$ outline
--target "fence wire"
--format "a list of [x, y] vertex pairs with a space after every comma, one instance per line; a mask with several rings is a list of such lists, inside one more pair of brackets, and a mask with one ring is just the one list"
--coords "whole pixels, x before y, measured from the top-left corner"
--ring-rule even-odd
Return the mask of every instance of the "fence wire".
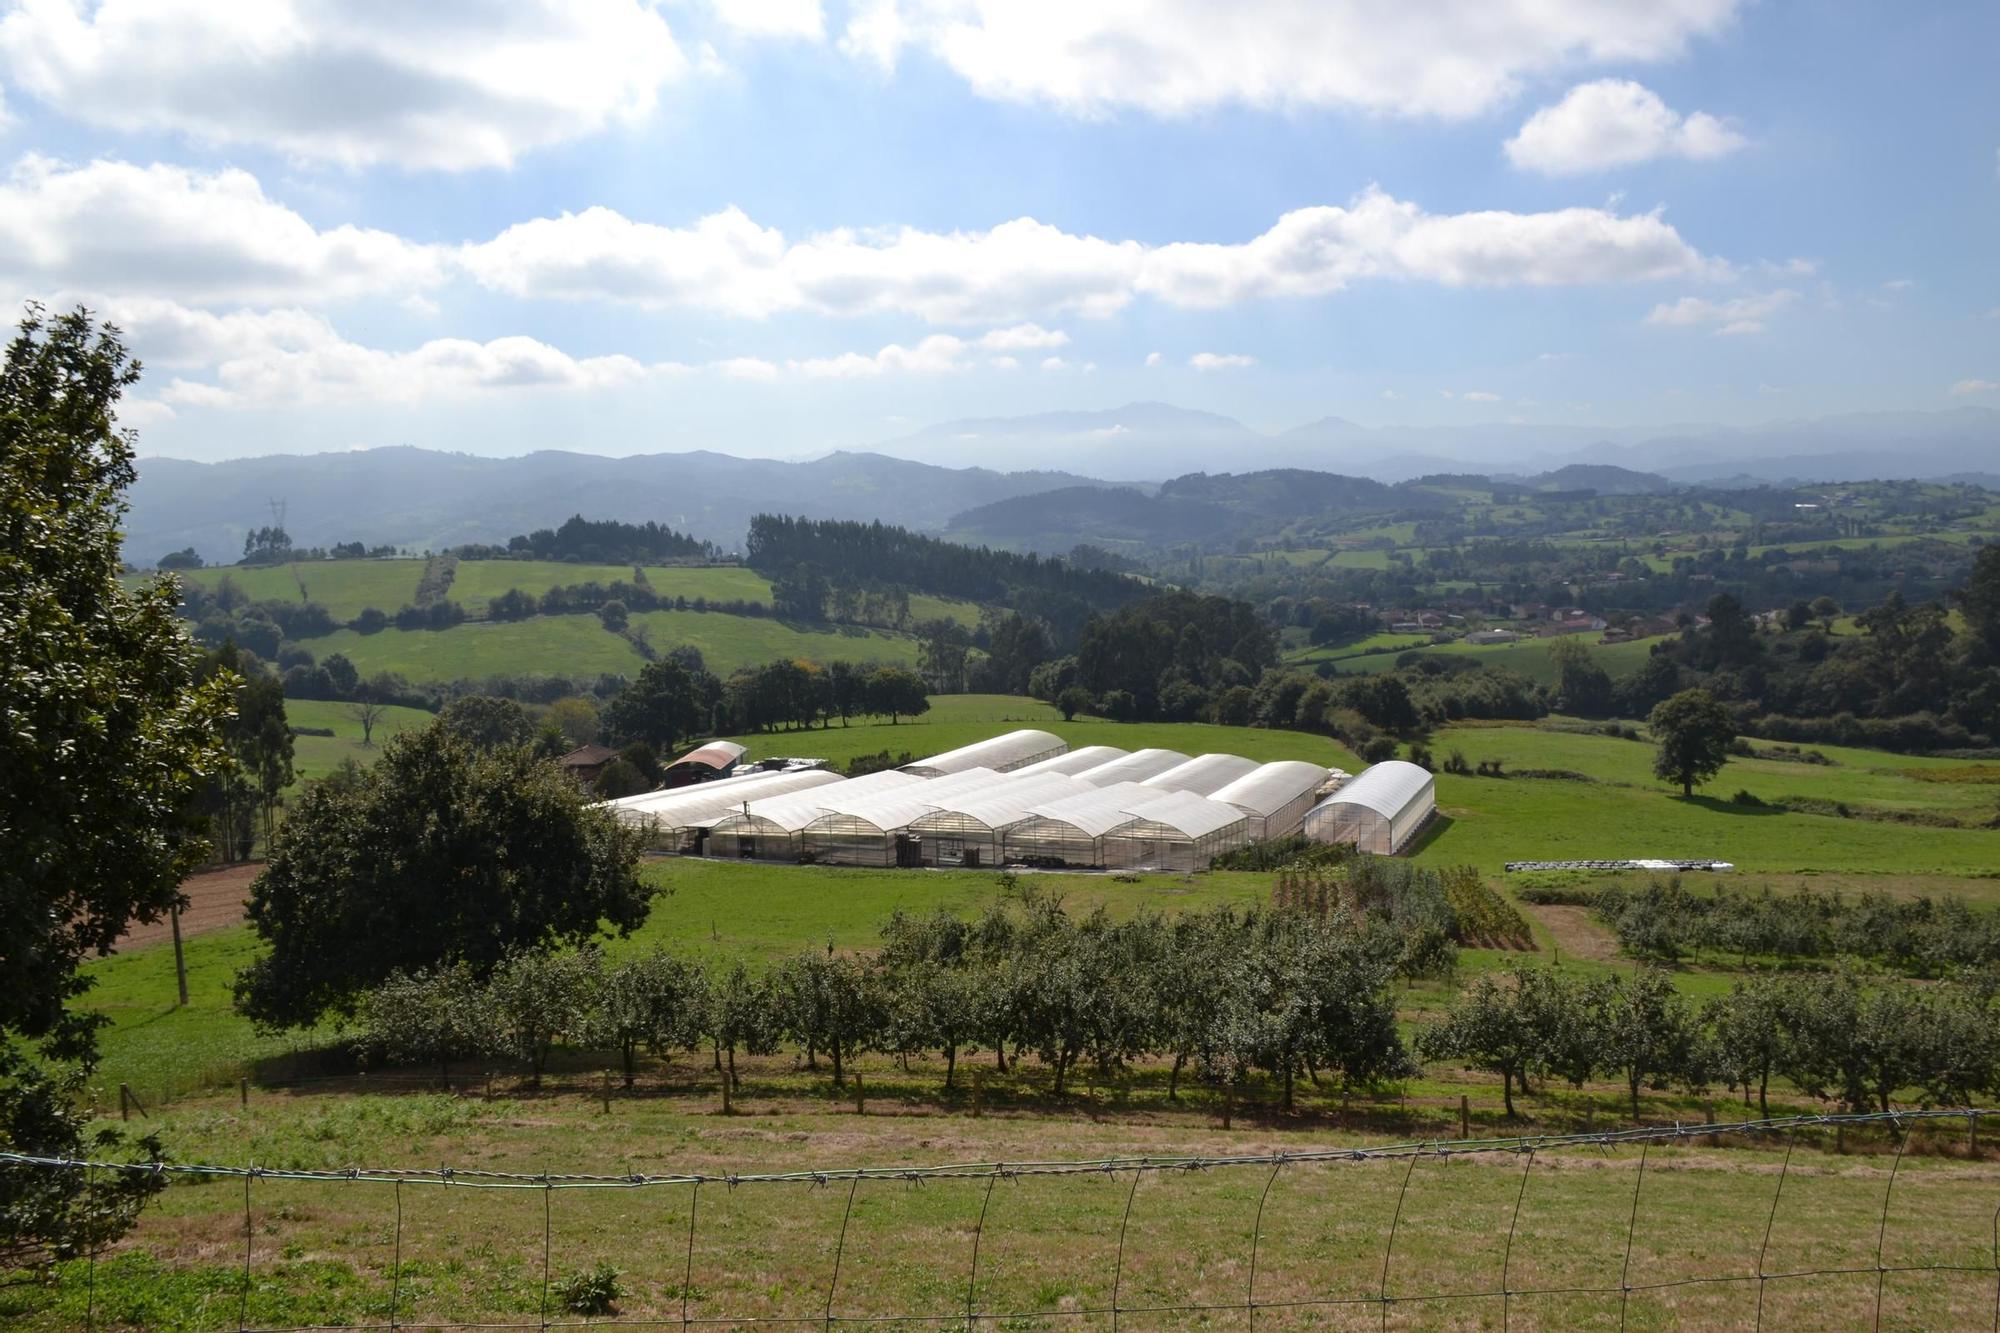
[[[1979, 1277], [1992, 1280], [1991, 1327], [2000, 1333], [2000, 1176], [1985, 1172], [1957, 1178], [1992, 1202], [1991, 1239], [1979, 1236], [1980, 1261], [1888, 1262], [1889, 1221], [1914, 1128], [1962, 1123], [1976, 1142], [1979, 1125], [2000, 1112], [1985, 1108], [1949, 1108], [1649, 1126], [1604, 1131], [1231, 1154], [1123, 1156], [1085, 1160], [1001, 1161], [733, 1173], [529, 1173], [458, 1167], [308, 1169], [167, 1162], [116, 1162], [0, 1152], [0, 1168], [99, 1173], [142, 1173], [174, 1179], [242, 1182], [242, 1271], [233, 1326], [240, 1333], [306, 1333], [322, 1329], [517, 1329], [522, 1328], [897, 1325], [951, 1327], [1065, 1325], [1144, 1318], [1213, 1323], [1225, 1315], [1255, 1329], [1259, 1314], [1309, 1316], [1316, 1323], [1343, 1313], [1387, 1329], [1400, 1308], [1445, 1307], [1457, 1312], [1443, 1322], [1484, 1321], [1478, 1310], [1491, 1306], [1507, 1330], [1523, 1300], [1598, 1297], [1616, 1303], [1619, 1329], [1627, 1328], [1633, 1297], [1702, 1288], [1755, 1288], [1754, 1328], [1766, 1326], [1766, 1293], [1773, 1285], [1848, 1278], [1873, 1280], [1870, 1326], [1881, 1328], [1889, 1277]], [[394, 1216], [387, 1319], [373, 1323], [262, 1325], [250, 1322], [250, 1296], [255, 1278], [257, 1185], [280, 1182], [387, 1187]], [[540, 1194], [539, 1309], [532, 1320], [465, 1322], [404, 1318], [405, 1187]], [[703, 1188], [823, 1188], [846, 1184], [819, 1313], [794, 1315], [700, 1313], [692, 1305]], [[981, 1254], [999, 1182], [1061, 1177], [1127, 1178], [1106, 1302], [1015, 1309], [980, 1307]], [[1649, 1160], [1656, 1146], [1726, 1138], [1784, 1144], [1753, 1264], [1740, 1269], [1634, 1281], [1634, 1249], [1645, 1213]], [[841, 1278], [857, 1196], [864, 1184], [984, 1183], [964, 1273], [963, 1306], [932, 1313], [842, 1313]], [[1258, 1296], [1259, 1261], [1271, 1191], [1288, 1167], [1402, 1162], [1373, 1292], [1338, 1296]], [[553, 1198], [564, 1191], [687, 1191], [687, 1224], [679, 1245], [660, 1247], [661, 1272], [678, 1271], [679, 1313], [672, 1317], [557, 1317], [550, 1308], [557, 1236]], [[1141, 1179], [1175, 1174], [1266, 1170], [1257, 1193], [1241, 1300], [1169, 1302], [1125, 1301], [1128, 1235]], [[1513, 1282], [1522, 1212], [1536, 1164], [1564, 1152], [1639, 1149], [1615, 1282], [1543, 1284]], [[1522, 1162], [1495, 1283], [1464, 1290], [1410, 1289], [1392, 1280], [1413, 1177], [1420, 1163], [1470, 1158], [1504, 1162], [1510, 1156]], [[1886, 1129], [1896, 1144], [1873, 1225], [1873, 1262], [1772, 1266], [1771, 1248], [1802, 1133]], [[91, 1251], [85, 1271], [84, 1327], [99, 1324], [98, 1255]]]

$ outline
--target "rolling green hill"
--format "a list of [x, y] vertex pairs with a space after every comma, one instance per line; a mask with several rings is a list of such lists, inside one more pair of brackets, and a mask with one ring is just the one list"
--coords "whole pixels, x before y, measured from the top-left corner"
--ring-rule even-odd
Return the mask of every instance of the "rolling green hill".
[[385, 741], [405, 731], [427, 726], [434, 716], [422, 710], [402, 707], [384, 707], [383, 716], [374, 723], [371, 746], [362, 745], [363, 729], [354, 715], [354, 706], [349, 703], [290, 699], [285, 704], [286, 720], [292, 727], [332, 728], [334, 737], [295, 735], [293, 765], [296, 780], [322, 779], [350, 758], [364, 767], [373, 763]]

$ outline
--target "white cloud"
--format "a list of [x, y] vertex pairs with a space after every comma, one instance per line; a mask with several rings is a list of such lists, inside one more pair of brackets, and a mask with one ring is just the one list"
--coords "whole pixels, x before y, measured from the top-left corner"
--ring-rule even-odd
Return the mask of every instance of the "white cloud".
[[1018, 369], [1020, 364], [1018, 359], [1010, 355], [1003, 355], [992, 358], [989, 363], [995, 370], [1010, 371]]
[[966, 369], [969, 363], [964, 359], [968, 349], [965, 341], [950, 335], [939, 334], [927, 337], [913, 347], [889, 344], [870, 357], [850, 352], [835, 357], [809, 359], [791, 362], [791, 368], [810, 378], [849, 378], [872, 377], [895, 372], [923, 374], [949, 373]]
[[779, 374], [779, 367], [773, 362], [759, 358], [744, 356], [724, 360], [713, 363], [713, 369], [729, 378], [754, 381], [768, 381], [776, 379]]
[[479, 342], [456, 338], [434, 339], [408, 351], [390, 351], [346, 341], [327, 321], [298, 311], [238, 312], [220, 316], [198, 311], [171, 311], [156, 303], [137, 310], [132, 330], [135, 348], [165, 343], [171, 364], [214, 363], [213, 382], [180, 378], [170, 381], [157, 397], [167, 406], [246, 407], [355, 402], [406, 403], [491, 390], [550, 389], [601, 389], [631, 383], [655, 375], [686, 373], [690, 368], [671, 363], [649, 366], [623, 355], [578, 358], [530, 337], [514, 336]]
[[1401, 396], [1395, 389], [1385, 388], [1380, 392], [1380, 397], [1387, 401], [1395, 401], [1400, 400]]
[[1071, 368], [1071, 364], [1061, 357], [1052, 355], [1042, 360], [1039, 368], [1045, 372], [1058, 372]]
[[825, 35], [825, 24], [820, 0], [709, 0], [718, 20], [734, 31], [746, 37], [822, 41]]
[[507, 4], [339, 3], [306, 0], [24, 0], [0, 22], [0, 58], [16, 86], [74, 119], [129, 133], [168, 132], [218, 144], [255, 144], [309, 160], [455, 170], [509, 165], [525, 152], [588, 135], [651, 111], [660, 85], [684, 73], [687, 62], [660, 13], [642, 0], [511, 0]]
[[1717, 117], [1699, 111], [1682, 117], [1646, 87], [1629, 80], [1605, 79], [1575, 86], [1559, 103], [1536, 111], [1504, 146], [1508, 157], [1517, 166], [1555, 176], [1602, 170], [1667, 157], [1707, 160], [1741, 149], [1747, 141]]
[[1182, 242], [1157, 247], [1070, 233], [1029, 217], [982, 231], [835, 231], [792, 242], [733, 207], [682, 228], [639, 222], [604, 207], [516, 224], [490, 241], [461, 247], [457, 259], [479, 282], [524, 297], [627, 302], [655, 308], [687, 306], [753, 318], [794, 309], [836, 315], [906, 314], [941, 323], [984, 322], [1068, 314], [1109, 316], [1143, 294], [1180, 307], [1208, 308], [1261, 298], [1326, 295], [1362, 278], [1393, 278], [1472, 286], [1579, 284], [1720, 276], [1728, 267], [1702, 256], [1657, 214], [1625, 215], [1585, 207], [1530, 214], [1495, 211], [1437, 215], [1371, 188], [1346, 207], [1322, 206], [1285, 213], [1267, 232], [1242, 243]]
[[1914, 279], [1904, 278], [1886, 280], [1881, 284], [1882, 290], [1893, 293], [1903, 293], [1913, 289], [1918, 285]]
[[1147, 367], [1155, 367], [1161, 364], [1164, 358], [1162, 353], [1158, 351], [1153, 351], [1148, 353], [1144, 359], [1144, 365]]
[[1102, 0], [870, 0], [847, 26], [842, 48], [891, 70], [906, 48], [916, 47], [940, 59], [988, 99], [1050, 104], [1074, 114], [1099, 114], [1126, 106], [1182, 117], [1232, 103], [1264, 108], [1339, 107], [1402, 115], [1462, 118], [1484, 112], [1516, 94], [1525, 77], [1586, 63], [1649, 62], [1674, 57], [1695, 37], [1718, 31], [1733, 17], [1738, 0], [1662, 0], [1642, 6], [1591, 0], [1438, 0], [1422, 6], [1375, 0]]
[[1954, 396], [1965, 396], [2000, 391], [2000, 381], [1974, 378], [1960, 380], [1948, 391]]
[[1494, 403], [1502, 400], [1501, 395], [1493, 392], [1478, 390], [1465, 391], [1458, 395], [1462, 401], [1480, 403]]
[[1209, 352], [1199, 352], [1189, 357], [1189, 366], [1201, 372], [1226, 369], [1247, 368], [1256, 364], [1256, 357], [1244, 354], [1221, 354]]
[[1766, 320], [1798, 299], [1798, 293], [1790, 289], [1779, 289], [1768, 293], [1723, 300], [1713, 300], [1690, 296], [1656, 306], [1643, 321], [1650, 325], [1670, 327], [1692, 327], [1713, 326], [1716, 334], [1729, 335], [1755, 333], [1764, 330]]
[[320, 231], [295, 211], [267, 196], [254, 176], [234, 168], [208, 173], [167, 165], [138, 166], [105, 160], [73, 167], [28, 154], [0, 182], [0, 276], [25, 287], [117, 292], [205, 302], [310, 302], [424, 288], [442, 279], [445, 254], [386, 232], [347, 225]]
[[980, 345], [986, 349], [1003, 351], [1044, 349], [1066, 346], [1070, 340], [1068, 334], [1061, 330], [1051, 330], [1029, 322], [1002, 329], [992, 330], [980, 338]]

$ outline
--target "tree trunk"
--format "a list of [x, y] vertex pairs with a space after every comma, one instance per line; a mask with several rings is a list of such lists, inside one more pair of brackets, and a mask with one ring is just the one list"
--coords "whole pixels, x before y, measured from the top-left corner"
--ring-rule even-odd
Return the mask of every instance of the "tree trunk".
[[829, 1043], [832, 1065], [833, 1079], [836, 1087], [841, 1086], [843, 1081], [843, 1068], [840, 1041], [836, 1038]]
[[1506, 1115], [1510, 1121], [1517, 1117], [1512, 1096], [1513, 1078], [1511, 1070], [1503, 1069], [1503, 1101]]
[[1288, 1059], [1284, 1064], [1283, 1083], [1283, 1095], [1282, 1106], [1287, 1113], [1294, 1109], [1294, 1071], [1291, 1063]]
[[726, 1077], [732, 1090], [740, 1090], [740, 1081], [738, 1077], [734, 1060], [734, 1043], [729, 1043], [727, 1050], [727, 1066]]
[[1768, 1088], [1770, 1076], [1768, 1069], [1763, 1072], [1759, 1087], [1758, 1098], [1760, 1114], [1762, 1118], [1768, 1119], [1770, 1115], [1768, 1103]]
[[944, 1054], [947, 1061], [947, 1074], [944, 1086], [948, 1090], [953, 1087], [955, 1070], [956, 1054], [956, 1043], [948, 1043], [944, 1050]]
[[1170, 1076], [1169, 1091], [1169, 1101], [1178, 1101], [1177, 1088], [1178, 1080], [1186, 1058], [1184, 1054], [1177, 1052], [1175, 1056]]
[[628, 1042], [624, 1045], [622, 1056], [624, 1079], [624, 1087], [629, 1090], [634, 1087], [636, 1068], [636, 1051], [634, 1043]]
[[1639, 1091], [1642, 1079], [1636, 1071], [1628, 1077], [1628, 1082], [1633, 1117], [1636, 1124], [1640, 1115]]
[[1008, 1072], [1008, 1067], [1004, 1045], [1004, 1041], [995, 1044], [994, 1051], [998, 1072], [1004, 1074]]

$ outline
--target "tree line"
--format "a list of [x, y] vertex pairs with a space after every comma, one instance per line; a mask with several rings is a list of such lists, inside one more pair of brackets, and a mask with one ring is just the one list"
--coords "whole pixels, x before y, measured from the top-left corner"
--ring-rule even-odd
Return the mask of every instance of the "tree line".
[[716, 554], [713, 545], [653, 521], [635, 524], [611, 520], [587, 520], [577, 513], [555, 528], [514, 535], [504, 545], [468, 544], [453, 548], [452, 554], [464, 559], [528, 559], [607, 564], [644, 563], [663, 561], [712, 560]]
[[1749, 892], [1718, 889], [1698, 894], [1675, 877], [1632, 888], [1522, 890], [1526, 899], [1589, 906], [1632, 955], [1670, 963], [1706, 952], [1736, 955], [1746, 965], [1754, 958], [1774, 959], [1784, 964], [1839, 957], [1863, 959], [1915, 977], [1940, 978], [1962, 969], [2000, 965], [2000, 913], [1974, 910], [1957, 898], [1898, 898], [1868, 891], [1852, 898], [1840, 891]]
[[1783, 1079], [1809, 1097], [1835, 1101], [1854, 1111], [1888, 1110], [1896, 1093], [1914, 1089], [1927, 1105], [1965, 1106], [2000, 1087], [2000, 1016], [1995, 1013], [1996, 979], [1990, 972], [1971, 973], [1952, 983], [1920, 989], [1900, 982], [1874, 983], [1848, 968], [1800, 976], [1756, 976], [1699, 1006], [1680, 993], [1662, 969], [1647, 966], [1630, 976], [1585, 976], [1552, 968], [1525, 968], [1505, 977], [1484, 974], [1458, 996], [1442, 1020], [1420, 1033], [1416, 1046], [1428, 1059], [1455, 1062], [1501, 1076], [1507, 1114], [1514, 1115], [1513, 1095], [1553, 1078], [1578, 1088], [1599, 1077], [1624, 1083], [1636, 1118], [1642, 1088], [1681, 1088], [1696, 1094], [1718, 1085], [1739, 1091], [1768, 1115], [1772, 1080]]

